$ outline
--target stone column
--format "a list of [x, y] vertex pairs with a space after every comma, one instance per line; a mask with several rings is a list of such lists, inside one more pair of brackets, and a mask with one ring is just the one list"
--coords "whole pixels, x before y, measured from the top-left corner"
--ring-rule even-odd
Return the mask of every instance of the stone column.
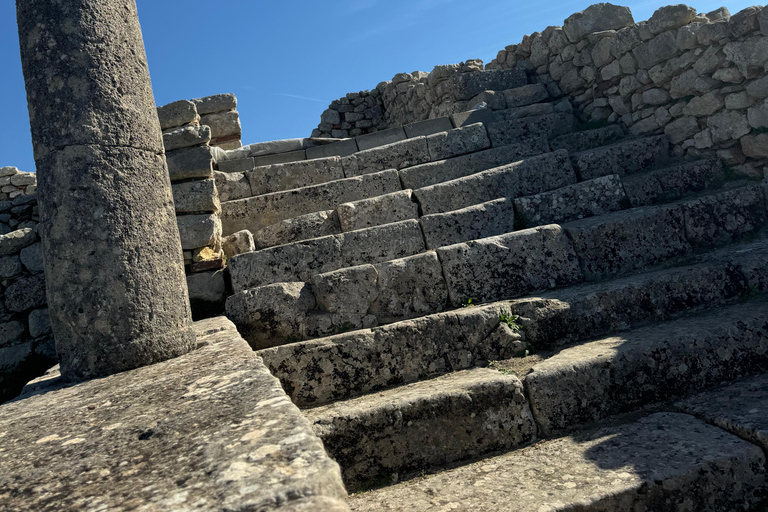
[[42, 241], [50, 316], [62, 373], [68, 381], [104, 376], [169, 359], [190, 351], [196, 344], [191, 322], [181, 248], [170, 185], [135, 0], [17, 0], [17, 18], [39, 187], [40, 231]]

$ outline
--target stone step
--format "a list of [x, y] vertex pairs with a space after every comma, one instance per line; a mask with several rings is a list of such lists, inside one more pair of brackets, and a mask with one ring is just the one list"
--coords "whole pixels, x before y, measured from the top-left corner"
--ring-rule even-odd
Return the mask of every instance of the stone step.
[[546, 435], [603, 419], [617, 413], [634, 410], [644, 405], [668, 400], [747, 375], [768, 370], [768, 300], [761, 298], [661, 324], [641, 328], [561, 350], [555, 355], [535, 365], [525, 377], [525, 383], [532, 409], [541, 433]]
[[322, 439], [327, 452], [342, 468], [342, 475], [348, 490], [352, 492], [389, 480], [392, 474], [415, 472], [428, 468], [434, 468], [494, 451], [507, 450], [527, 444], [535, 439], [536, 429], [520, 380], [515, 375], [504, 375], [494, 370], [480, 368], [458, 372], [373, 394], [304, 411], [318, 437]]
[[[768, 242], [760, 240], [749, 244], [734, 245], [699, 257], [702, 261], [690, 266], [656, 270], [603, 283], [587, 284], [532, 297], [463, 308], [369, 329], [262, 350], [260, 354], [296, 404], [305, 406], [316, 405], [367, 393], [449, 372], [485, 365], [490, 361], [512, 358], [519, 352], [519, 341], [501, 332], [493, 333], [499, 328], [501, 315], [508, 317], [518, 315], [527, 340], [535, 349], [546, 349], [637, 326], [672, 319], [686, 312], [727, 304], [756, 291], [768, 291]], [[336, 372], [333, 368], [344, 368], [345, 372]]]
[[572, 132], [575, 127], [575, 117], [570, 113], [555, 113], [528, 117], [520, 119], [504, 120], [489, 123], [486, 127], [493, 147], [519, 143], [534, 138], [542, 137], [549, 139]]
[[301, 215], [297, 217], [283, 220], [265, 227], [253, 233], [255, 249], [258, 250], [329, 235], [340, 234], [342, 230], [337, 211], [333, 209]]
[[355, 512], [403, 511], [422, 512], [444, 510], [463, 512], [489, 510], [530, 512], [583, 510], [620, 512], [676, 510], [719, 511], [749, 510], [761, 503], [766, 487], [765, 458], [759, 447], [686, 414], [664, 412], [653, 414], [633, 422], [573, 434], [453, 469], [351, 496], [350, 507]]
[[585, 130], [578, 130], [573, 133], [562, 135], [555, 138], [550, 141], [551, 150], [564, 149], [572, 153], [582, 152], [602, 146], [618, 142], [624, 138], [626, 134], [622, 126], [618, 125], [610, 125], [600, 128]]
[[643, 206], [663, 203], [679, 199], [692, 193], [719, 186], [724, 182], [723, 166], [719, 159], [703, 159], [697, 161], [674, 164], [664, 168], [622, 177], [622, 182], [629, 201], [632, 206]]
[[580, 181], [587, 180], [606, 175], [617, 174], [622, 176], [664, 166], [669, 159], [669, 141], [665, 135], [629, 140], [598, 148], [594, 148], [571, 155], [571, 159]]

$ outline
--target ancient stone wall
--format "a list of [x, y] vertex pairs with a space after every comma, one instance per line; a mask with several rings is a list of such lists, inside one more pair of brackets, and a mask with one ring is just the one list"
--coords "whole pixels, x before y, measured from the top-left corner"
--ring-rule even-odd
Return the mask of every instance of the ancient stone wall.
[[768, 12], [760, 7], [750, 7], [732, 16], [725, 7], [703, 15], [683, 4], [659, 8], [648, 21], [635, 23], [628, 8], [604, 4], [597, 4], [566, 19], [562, 27], [551, 27], [524, 37], [521, 42], [507, 47], [488, 65], [488, 69], [521, 69], [538, 76], [540, 81], [557, 85], [586, 120], [598, 122], [620, 121], [635, 135], [665, 133], [681, 155], [698, 156], [704, 153], [715, 154], [740, 174], [760, 176], [768, 154], [768, 79], [764, 74], [768, 58]]

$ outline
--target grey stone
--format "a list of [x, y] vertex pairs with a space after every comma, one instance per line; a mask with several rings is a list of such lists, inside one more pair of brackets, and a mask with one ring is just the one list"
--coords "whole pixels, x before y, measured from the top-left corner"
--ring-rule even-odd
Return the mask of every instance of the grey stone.
[[209, 126], [188, 126], [175, 129], [163, 133], [163, 142], [165, 150], [169, 152], [175, 150], [194, 146], [205, 145], [209, 143], [211, 139], [211, 132]]
[[627, 200], [621, 180], [618, 175], [609, 175], [566, 186], [556, 190], [519, 198], [514, 200], [515, 211], [518, 225], [527, 228], [548, 224], [557, 224], [588, 217], [595, 216], [622, 209]]
[[248, 229], [255, 233], [265, 227], [281, 221], [306, 214], [332, 209], [343, 203], [381, 195], [401, 190], [397, 171], [389, 170], [307, 187], [247, 198], [222, 204], [222, 221], [224, 233], [228, 234], [244, 229]]
[[465, 303], [471, 298], [475, 302], [491, 301], [512, 298], [534, 291], [575, 284], [583, 279], [578, 260], [565, 232], [558, 225], [550, 225], [440, 248], [437, 250], [447, 282], [451, 302], [455, 307]]
[[614, 33], [609, 37], [604, 37], [598, 40], [594, 45], [591, 51], [591, 56], [593, 64], [598, 68], [604, 67], [614, 59], [611, 52], [611, 49], [613, 45], [613, 40], [615, 33]]
[[713, 115], [707, 119], [707, 125], [712, 131], [712, 139], [715, 144], [731, 140], [735, 140], [750, 132], [750, 126], [747, 117], [744, 113], [736, 111], [724, 111]]
[[291, 152], [257, 156], [253, 158], [254, 167], [258, 167], [278, 164], [282, 164], [302, 161], [307, 159], [306, 150], [300, 150]]
[[342, 231], [346, 232], [409, 219], [418, 219], [418, 204], [412, 200], [412, 190], [405, 190], [371, 198], [339, 205], [337, 211]]
[[436, 161], [451, 158], [489, 148], [491, 145], [485, 126], [478, 123], [427, 136], [426, 140], [430, 161]]
[[746, 92], [752, 97], [758, 99], [763, 99], [768, 97], [768, 77], [763, 77], [748, 84], [745, 88]]
[[725, 45], [723, 49], [728, 61], [733, 63], [746, 78], [756, 78], [760, 76], [764, 73], [764, 66], [768, 60], [768, 39], [761, 36], [752, 38], [739, 42], [730, 42]]
[[744, 91], [740, 92], [734, 93], [725, 96], [724, 100], [725, 108], [729, 110], [740, 110], [745, 109], [751, 106], [753, 102], [752, 98]]
[[760, 30], [763, 36], [768, 35], [768, 13], [765, 9], [761, 9], [758, 15], [758, 22]]
[[506, 101], [507, 108], [519, 107], [536, 103], [549, 99], [549, 94], [545, 86], [541, 84], [531, 84], [503, 91]]
[[659, 88], [654, 88], [646, 90], [642, 94], [643, 102], [648, 105], [664, 105], [670, 102], [670, 95], [666, 90]]
[[1, 177], [5, 177], [12, 176], [20, 172], [18, 168], [16, 167], [10, 166], [0, 167], [0, 175]]
[[18, 252], [22, 249], [34, 243], [38, 239], [35, 231], [29, 228], [24, 228], [0, 236], [0, 256], [7, 256]]
[[[21, 322], [15, 321], [6, 322], [0, 323], [0, 348], [12, 347], [12, 346], [20, 344], [25, 333], [25, 327]], [[10, 365], [8, 360], [3, 357], [0, 361], [0, 365], [7, 368]], [[2, 351], [0, 354], [5, 355]]]
[[23, 249], [20, 254], [20, 260], [26, 270], [34, 274], [40, 273], [44, 271], [44, 266], [43, 261], [41, 244], [37, 243]]
[[181, 100], [157, 108], [158, 115], [161, 129], [183, 126], [194, 122], [198, 120], [198, 114], [194, 103], [186, 100]]
[[450, 117], [452, 124], [457, 128], [479, 123], [487, 124], [497, 121], [494, 112], [490, 109], [479, 109], [477, 110], [469, 111], [452, 114]]
[[657, 136], [619, 142], [612, 145], [581, 152], [572, 155], [571, 160], [580, 180], [589, 180], [597, 177], [615, 174], [623, 175], [637, 173], [665, 163], [669, 157], [668, 150], [669, 144], [666, 136]]
[[449, 212], [422, 216], [420, 221], [428, 249], [432, 249], [458, 243], [512, 232], [515, 228], [514, 202], [506, 197]]
[[744, 78], [740, 71], [734, 67], [729, 67], [727, 68], [723, 68], [716, 70], [713, 74], [713, 78], [719, 81], [725, 82], [727, 83], [738, 84], [742, 82]]
[[10, 183], [15, 186], [19, 187], [22, 186], [33, 185], [37, 183], [37, 179], [35, 173], [25, 173], [19, 172], [10, 177]]
[[618, 30], [628, 26], [634, 24], [634, 20], [630, 11], [627, 7], [616, 6], [609, 3], [598, 3], [590, 6], [582, 12], [575, 13], [564, 21], [563, 29], [568, 38], [572, 43], [576, 43], [591, 33], [607, 30]]
[[353, 154], [342, 159], [342, 165], [345, 176], [352, 177], [392, 169], [399, 169], [421, 164], [430, 161], [426, 137], [417, 137], [379, 146]]
[[203, 247], [216, 245], [220, 239], [222, 234], [221, 222], [218, 215], [213, 214], [203, 215], [181, 215], [176, 218], [181, 241], [181, 245], [184, 250], [190, 250]]
[[552, 138], [572, 132], [575, 124], [575, 117], [569, 113], [556, 113], [547, 115], [529, 117], [520, 119], [496, 122], [486, 125], [493, 147], [519, 143], [539, 137]]
[[512, 198], [558, 188], [576, 182], [576, 177], [565, 150], [559, 150], [548, 154], [528, 158], [524, 160], [415, 190], [414, 194], [419, 202], [423, 214], [441, 213], [467, 207], [503, 197]]
[[669, 30], [673, 30], [688, 24], [696, 17], [696, 11], [694, 8], [681, 4], [662, 7], [656, 10], [648, 21], [648, 27], [652, 33], [657, 34]]
[[741, 137], [740, 142], [741, 148], [745, 156], [752, 158], [762, 159], [763, 158], [768, 158], [768, 134], [764, 133], [760, 133], [762, 134], [748, 135]]
[[348, 323], [357, 324], [358, 329], [361, 325], [361, 318], [367, 314], [369, 306], [378, 296], [378, 271], [372, 264], [356, 266], [312, 276], [311, 284], [317, 305], [320, 310], [337, 315], [337, 324]]
[[234, 94], [230, 93], [224, 93], [191, 100], [195, 105], [199, 114], [201, 115], [222, 112], [236, 109], [237, 105], [237, 100]]
[[[525, 71], [520, 69], [510, 69], [508, 70], [494, 70], [475, 72], [461, 73], [456, 76], [458, 96], [458, 100], [468, 100], [487, 90], [499, 91], [523, 85], [527, 83], [527, 77]], [[453, 123], [455, 127], [460, 127], [460, 124]]]
[[534, 116], [539, 116], [556, 113], [555, 104], [548, 102], [546, 103], [538, 103], [525, 106], [512, 108], [504, 110], [498, 111], [495, 114], [497, 121], [509, 121]]
[[672, 144], [679, 144], [700, 131], [698, 120], [694, 117], [681, 117], [669, 123], [665, 128], [664, 132]]
[[758, 16], [763, 7], [759, 6], [752, 6], [744, 9], [731, 16], [729, 20], [729, 25], [730, 31], [734, 38], [739, 38], [751, 32], [759, 29], [759, 20]]
[[683, 204], [686, 238], [691, 245], [697, 248], [709, 248], [727, 244], [740, 238], [746, 234], [755, 232], [766, 223], [766, 205], [764, 195], [759, 185], [750, 185], [687, 201]]
[[698, 44], [697, 35], [702, 25], [701, 23], [693, 23], [682, 26], [677, 30], [676, 41], [677, 48], [680, 50], [688, 50], [696, 48]]
[[204, 179], [174, 184], [172, 187], [175, 209], [176, 213], [198, 213], [209, 212], [218, 213], [220, 210], [220, 203], [215, 181], [212, 179]]
[[213, 160], [210, 147], [206, 146], [200, 146], [166, 152], [166, 158], [168, 171], [171, 181], [175, 181], [194, 178], [211, 178], [213, 171]]
[[28, 320], [30, 337], [37, 338], [51, 333], [51, 328], [50, 321], [47, 309], [35, 309], [29, 315]]
[[326, 210], [284, 220], [261, 229], [253, 234], [256, 250], [303, 240], [341, 233], [341, 227], [336, 210]]
[[665, 32], [658, 35], [651, 40], [643, 43], [632, 50], [634, 56], [640, 69], [649, 69], [656, 64], [667, 60], [675, 56], [677, 52], [676, 39], [675, 35], [671, 32]]
[[251, 252], [255, 250], [254, 238], [250, 231], [246, 230], [243, 230], [232, 234], [222, 239], [222, 249], [227, 258], [230, 259], [236, 255], [247, 252]]
[[624, 274], [687, 254], [692, 250], [686, 238], [683, 208], [677, 206], [640, 208], [576, 221], [564, 226], [579, 258], [584, 276], [587, 280], [595, 280], [618, 274]]
[[418, 222], [414, 220], [404, 221], [341, 234], [322, 237], [261, 250], [236, 256], [229, 263], [233, 289], [237, 291], [279, 282], [289, 282], [308, 281], [313, 275], [352, 266], [371, 264], [416, 254], [424, 250], [424, 241]]
[[610, 125], [605, 127], [590, 130], [586, 130], [560, 136], [552, 140], [550, 143], [552, 150], [564, 149], [572, 153], [579, 152], [607, 145], [621, 140], [625, 136], [623, 128], [619, 125]]
[[700, 45], [707, 45], [719, 42], [719, 41], [729, 37], [729, 30], [728, 19], [721, 19], [715, 21], [712, 23], [705, 24], [701, 26], [697, 35], [697, 40]]
[[[768, 127], [768, 100], [764, 100], [762, 103], [749, 108], [747, 112], [747, 117], [750, 127], [758, 129]], [[731, 138], [738, 138], [735, 136]]]
[[248, 155], [252, 157], [291, 152], [298, 151], [313, 146], [313, 139], [297, 138], [292, 139], [286, 139], [273, 141], [269, 141], [251, 144], [243, 148], [247, 150]]
[[5, 305], [8, 310], [12, 312], [23, 312], [28, 310], [46, 305], [46, 298], [45, 277], [41, 275], [25, 276], [16, 280], [8, 286], [5, 292]]
[[[486, 103], [488, 109], [495, 111], [507, 108], [506, 100], [502, 91], [484, 91], [470, 100], [469, 100], [468, 104], [471, 108], [481, 103]], [[441, 130], [435, 130], [429, 133], [424, 133], [424, 135], [430, 135], [430, 134], [448, 130], [453, 128], [450, 118], [436, 118], [439, 119], [443, 119], [448, 122], [441, 125], [444, 126], [448, 124], [452, 125]], [[430, 120], [425, 122], [436, 121], [434, 120]], [[408, 128], [406, 128], [406, 133], [408, 133]]]
[[14, 277], [18, 275], [22, 272], [22, 267], [19, 255], [12, 255], [0, 258], [0, 278], [7, 279]]
[[625, 178], [622, 180], [625, 191], [632, 206], [643, 206], [672, 201], [693, 193], [715, 186], [724, 180], [722, 165], [718, 159], [704, 159], [696, 161], [684, 163]]
[[345, 178], [340, 157], [330, 157], [321, 159], [310, 160], [259, 167], [245, 173], [251, 187], [251, 195], [258, 195], [315, 185]]
[[695, 97], [683, 108], [683, 114], [687, 116], [709, 116], [721, 109], [724, 105], [724, 101], [721, 95], [714, 91], [703, 95]]
[[245, 174], [237, 172], [233, 173], [229, 173], [214, 171], [213, 175], [220, 202], [224, 202], [246, 198], [251, 196], [251, 186], [249, 181]]
[[306, 155], [307, 159], [325, 158], [328, 157], [337, 156], [341, 157], [348, 156], [358, 151], [357, 143], [355, 139], [348, 139], [346, 140], [337, 142], [330, 144], [311, 147], [306, 149]]
[[228, 111], [226, 112], [214, 113], [201, 115], [200, 124], [209, 127], [212, 139], [229, 138], [233, 136], [239, 136], [241, 132], [241, 128], [238, 111]]
[[706, 14], [707, 19], [712, 22], [723, 19], [727, 20], [731, 17], [729, 10], [725, 7], [721, 7]]
[[407, 138], [411, 138], [430, 135], [450, 130], [454, 128], [449, 117], [440, 117], [439, 118], [431, 119], [405, 125], [404, 128]]
[[217, 162], [218, 171], [226, 173], [234, 173], [250, 171], [255, 167], [254, 160], [251, 156], [246, 158], [230, 159]]
[[397, 128], [392, 128], [364, 135], [359, 136], [355, 138], [358, 149], [361, 151], [393, 143], [407, 139], [405, 132], [401, 126]]

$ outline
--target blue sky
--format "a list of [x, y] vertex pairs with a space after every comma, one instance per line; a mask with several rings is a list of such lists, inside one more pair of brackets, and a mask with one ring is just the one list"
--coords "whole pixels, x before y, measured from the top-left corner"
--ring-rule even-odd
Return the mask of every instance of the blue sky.
[[[280, 1], [252, 0], [137, 0], [157, 104], [231, 91], [238, 96], [244, 144], [275, 139], [309, 136], [329, 102], [349, 92], [370, 89], [399, 72], [430, 71], [435, 65], [455, 63], [472, 58], [482, 58], [487, 64], [503, 46], [519, 42], [524, 34], [541, 30], [550, 25], [560, 25], [567, 16], [588, 6], [589, 1], [555, 0], [544, 3], [515, 0], [286, 0]], [[34, 171], [24, 89], [19, 56], [14, 1], [0, 0], [0, 96], [4, 101], [0, 132], [0, 166], [14, 165], [26, 171]], [[649, 18], [655, 9], [670, 2], [652, 0], [622, 3], [630, 7], [637, 22]], [[694, 5], [701, 13], [713, 10], [723, 4], [708, 0]], [[748, 1], [725, 4], [732, 13], [751, 5]]]

